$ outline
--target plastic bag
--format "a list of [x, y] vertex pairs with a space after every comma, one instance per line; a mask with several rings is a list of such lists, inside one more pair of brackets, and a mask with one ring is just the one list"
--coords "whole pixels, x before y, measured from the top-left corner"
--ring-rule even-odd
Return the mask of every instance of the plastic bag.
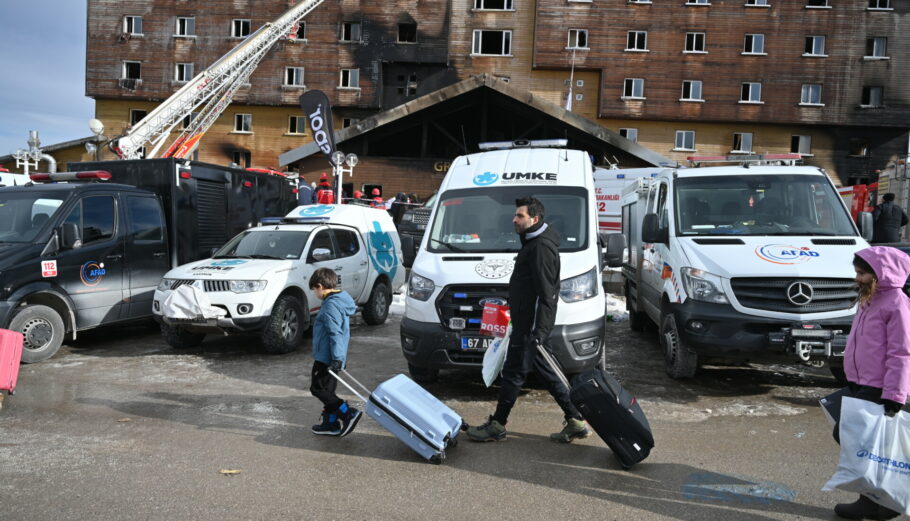
[[850, 397], [843, 397], [842, 402], [840, 428], [840, 459], [837, 470], [822, 490], [829, 491], [836, 488], [865, 495], [880, 505], [910, 515], [910, 415], [901, 411], [892, 418], [886, 416], [882, 405]]
[[167, 296], [162, 303], [162, 314], [167, 317], [175, 319], [217, 319], [226, 315], [225, 309], [212, 306], [207, 294], [201, 289], [193, 285], [181, 285]]
[[482, 376], [486, 387], [490, 387], [502, 371], [506, 356], [512, 330], [511, 321], [507, 325], [505, 335], [494, 339], [489, 348], [485, 351], [482, 366]]
[[499, 304], [485, 303], [483, 310], [480, 330], [480, 334], [501, 337], [506, 334], [507, 328], [510, 322], [510, 311], [508, 306]]

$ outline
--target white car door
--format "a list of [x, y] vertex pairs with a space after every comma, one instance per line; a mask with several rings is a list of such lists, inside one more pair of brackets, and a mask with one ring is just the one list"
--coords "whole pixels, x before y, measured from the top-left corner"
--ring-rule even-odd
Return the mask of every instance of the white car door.
[[365, 286], [369, 276], [369, 261], [367, 252], [360, 239], [360, 234], [351, 228], [343, 227], [333, 227], [337, 257], [334, 263], [334, 269], [342, 278], [341, 288], [349, 293], [355, 300], [359, 299], [364, 292]]

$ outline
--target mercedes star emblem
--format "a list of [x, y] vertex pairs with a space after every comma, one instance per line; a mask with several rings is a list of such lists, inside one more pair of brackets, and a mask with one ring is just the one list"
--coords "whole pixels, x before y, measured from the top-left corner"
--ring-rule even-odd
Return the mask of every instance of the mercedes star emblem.
[[810, 284], [803, 282], [794, 282], [788, 286], [786, 292], [788, 300], [793, 304], [799, 306], [803, 306], [809, 304], [812, 300], [814, 294], [814, 290]]

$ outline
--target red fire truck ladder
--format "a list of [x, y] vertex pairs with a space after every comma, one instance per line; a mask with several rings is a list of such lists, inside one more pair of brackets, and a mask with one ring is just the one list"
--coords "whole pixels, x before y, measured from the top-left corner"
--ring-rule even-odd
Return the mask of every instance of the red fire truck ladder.
[[[295, 38], [298, 22], [324, 0], [305, 0], [289, 10], [273, 22], [264, 25], [251, 34], [233, 49], [195, 77], [128, 130], [125, 134], [111, 141], [110, 147], [121, 159], [139, 159], [142, 147], [151, 147], [144, 156], [148, 158], [163, 157], [185, 158], [197, 148], [200, 139], [230, 103], [235, 93], [246, 84], [250, 75], [272, 46], [282, 38]], [[194, 112], [198, 113], [179, 136], [162, 154], [158, 155], [175, 126]]]

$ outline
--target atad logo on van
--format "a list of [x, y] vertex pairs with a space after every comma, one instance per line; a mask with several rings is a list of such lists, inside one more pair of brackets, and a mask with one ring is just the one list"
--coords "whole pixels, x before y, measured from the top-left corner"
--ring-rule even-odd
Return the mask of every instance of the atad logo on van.
[[756, 248], [755, 252], [758, 257], [766, 261], [778, 264], [792, 265], [805, 263], [814, 258], [820, 257], [820, 253], [811, 249], [810, 247], [797, 247], [790, 245], [770, 244]]
[[499, 175], [491, 172], [486, 172], [474, 176], [473, 181], [474, 184], [480, 186], [486, 186], [495, 183], [499, 179]]

